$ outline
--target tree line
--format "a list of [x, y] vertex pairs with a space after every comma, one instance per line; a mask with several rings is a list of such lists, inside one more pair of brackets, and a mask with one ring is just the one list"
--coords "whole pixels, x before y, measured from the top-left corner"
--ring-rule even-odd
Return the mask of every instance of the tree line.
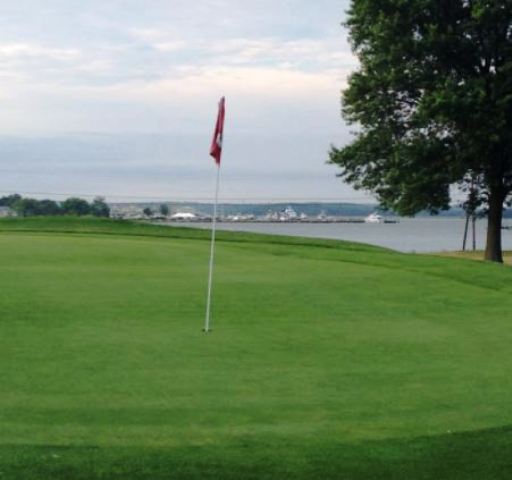
[[75, 197], [71, 197], [61, 202], [57, 202], [53, 200], [47, 199], [40, 200], [32, 198], [23, 197], [17, 193], [0, 198], [0, 206], [8, 207], [18, 215], [22, 217], [35, 216], [53, 216], [66, 215], [83, 216], [90, 215], [98, 217], [110, 217], [110, 209], [103, 197], [97, 197], [91, 202]]

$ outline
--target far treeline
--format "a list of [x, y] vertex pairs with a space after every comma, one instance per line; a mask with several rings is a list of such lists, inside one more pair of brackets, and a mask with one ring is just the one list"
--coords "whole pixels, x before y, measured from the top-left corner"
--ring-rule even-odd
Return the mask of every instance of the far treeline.
[[34, 216], [43, 216], [68, 215], [83, 216], [90, 215], [100, 217], [109, 217], [110, 213], [110, 209], [102, 197], [95, 198], [91, 203], [81, 198], [71, 197], [61, 202], [48, 199], [39, 200], [31, 198], [25, 198], [18, 194], [13, 195], [5, 196], [0, 198], [0, 207], [8, 207], [21, 217]]

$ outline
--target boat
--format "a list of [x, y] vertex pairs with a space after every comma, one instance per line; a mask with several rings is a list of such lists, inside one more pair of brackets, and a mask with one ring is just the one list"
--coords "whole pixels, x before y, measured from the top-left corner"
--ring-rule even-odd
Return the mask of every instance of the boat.
[[170, 216], [171, 220], [182, 220], [189, 221], [196, 220], [197, 216], [193, 213], [187, 212], [178, 212]]
[[374, 212], [369, 215], [364, 219], [365, 223], [384, 223], [384, 217]]
[[298, 215], [294, 209], [290, 206], [287, 206], [285, 210], [280, 213], [279, 218], [280, 221], [293, 221], [297, 220], [298, 216]]

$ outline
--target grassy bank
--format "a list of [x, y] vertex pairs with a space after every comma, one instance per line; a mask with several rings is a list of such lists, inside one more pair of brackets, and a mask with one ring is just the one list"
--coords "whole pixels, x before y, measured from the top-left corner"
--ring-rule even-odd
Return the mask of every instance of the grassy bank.
[[[484, 261], [484, 251], [476, 251], [465, 251], [447, 252], [440, 255], [447, 257], [467, 259], [473, 260]], [[512, 265], [512, 251], [503, 251], [503, 260], [504, 264], [508, 265]]]
[[510, 322], [512, 270], [505, 267], [456, 259], [401, 254], [361, 244], [223, 232], [219, 237], [213, 318], [215, 331], [206, 337], [202, 332], [209, 232], [105, 220], [61, 219], [0, 220], [1, 391], [0, 470], [3, 478], [51, 479], [90, 478], [503, 478], [511, 475], [512, 415], [508, 407], [512, 391], [510, 346], [512, 338]]

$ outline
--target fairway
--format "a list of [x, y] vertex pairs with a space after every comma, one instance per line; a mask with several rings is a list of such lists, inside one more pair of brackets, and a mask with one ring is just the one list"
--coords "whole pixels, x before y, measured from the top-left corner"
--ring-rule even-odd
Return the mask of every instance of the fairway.
[[220, 232], [217, 249], [212, 334], [202, 333], [209, 249], [208, 232], [119, 222], [60, 218], [0, 221], [0, 465], [0, 479], [140, 479], [347, 478], [352, 479], [459, 478], [509, 478], [512, 474], [512, 268], [458, 259], [401, 254], [376, 247], [340, 242]]

